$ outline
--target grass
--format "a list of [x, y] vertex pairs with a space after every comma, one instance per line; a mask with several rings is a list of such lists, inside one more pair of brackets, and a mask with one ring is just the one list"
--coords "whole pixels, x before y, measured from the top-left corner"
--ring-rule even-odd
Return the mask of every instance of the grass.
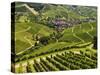
[[16, 40], [15, 46], [16, 45], [15, 47], [16, 51], [15, 49], [16, 53], [17, 53], [24, 50], [29, 47], [30, 47], [30, 44], [19, 40]]
[[[72, 41], [72, 42], [79, 42], [80, 40], [74, 36], [72, 35], [75, 34], [76, 36], [85, 41], [88, 42], [94, 40], [91, 38], [91, 36], [95, 36], [96, 35], [96, 23], [94, 22], [94, 23], [83, 23], [79, 25], [75, 25], [73, 28], [68, 28], [68, 29], [66, 29], [63, 31], [63, 36], [59, 39], [64, 41], [70, 41], [70, 42]], [[89, 34], [86, 33], [88, 32]], [[92, 27], [91, 27], [92, 24]], [[74, 31], [72, 32], [72, 31]], [[89, 35], [89, 34], [91, 34]], [[90, 35], [92, 35], [90, 36]], [[93, 27], [93, 28], [92, 27]], [[73, 30], [72, 30], [73, 29]]]
[[75, 34], [86, 42], [89, 42], [93, 40], [87, 33], [78, 33], [80, 34]]
[[82, 29], [85, 33], [86, 30], [88, 32], [90, 29], [91, 31], [91, 23], [84, 23], [82, 24], [81, 25]]
[[71, 34], [67, 35], [69, 34], [65, 34], [58, 40], [63, 41], [64, 41], [72, 43], [78, 42], [76, 43], [81, 42], [79, 39], [74, 36], [72, 35], [74, 34]]
[[89, 34], [93, 35], [91, 36], [96, 36], [97, 34], [97, 30], [95, 28], [93, 31], [89, 31]]
[[52, 43], [40, 48], [35, 50], [29, 54], [27, 55], [31, 56], [29, 55], [33, 56], [37, 54], [44, 53], [49, 51], [53, 51], [53, 50], [62, 48], [66, 46], [70, 46], [74, 44], [63, 42], [58, 42], [56, 43]]
[[[35, 40], [33, 40], [33, 37], [35, 34], [38, 34], [42, 36], [49, 36], [51, 33], [53, 33], [54, 30], [44, 25], [41, 24], [37, 24], [37, 23], [16, 23], [16, 30], [15, 30], [15, 43], [16, 43], [16, 47], [15, 47], [16, 53], [20, 52], [31, 46], [30, 43], [31, 42], [34, 46]], [[27, 40], [27, 39], [29, 39]], [[28, 41], [28, 40], [30, 40]], [[29, 42], [29, 41], [31, 41]]]

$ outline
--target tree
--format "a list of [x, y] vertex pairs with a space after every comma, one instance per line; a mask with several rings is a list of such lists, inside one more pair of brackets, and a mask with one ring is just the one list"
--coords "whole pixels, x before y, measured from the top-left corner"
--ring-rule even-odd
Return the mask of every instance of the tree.
[[42, 43], [43, 45], [47, 45], [48, 43], [49, 38], [47, 37], [42, 37], [39, 39], [40, 43]]

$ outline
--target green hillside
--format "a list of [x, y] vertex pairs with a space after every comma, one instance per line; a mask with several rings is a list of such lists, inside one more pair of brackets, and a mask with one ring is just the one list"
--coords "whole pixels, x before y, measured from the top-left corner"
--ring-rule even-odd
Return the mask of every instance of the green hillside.
[[[63, 36], [59, 39], [62, 41], [73, 42], [88, 42], [92, 41], [94, 36], [96, 36], [97, 31], [96, 33], [96, 26], [95, 28], [96, 24], [95, 22], [93, 23], [85, 23], [78, 25], [72, 27], [68, 29], [66, 29], [62, 32]], [[93, 35], [92, 33], [93, 31]]]
[[41, 36], [41, 37], [44, 36], [48, 36], [52, 33], [53, 33], [54, 30], [48, 27], [41, 24], [33, 23], [16, 23], [15, 35], [16, 39], [16, 44], [15, 49], [16, 47], [16, 53], [17, 53], [24, 50], [29, 47], [30, 47], [35, 44], [36, 40], [33, 40], [35, 35], [37, 34]]
[[[23, 3], [16, 3], [15, 10], [16, 8], [15, 15], [15, 53], [11, 53], [14, 54], [15, 54], [16, 58], [11, 62], [15, 62], [15, 65], [16, 73], [37, 72], [58, 71], [63, 70], [70, 70], [89, 69], [96, 68], [97, 66], [97, 8], [95, 7], [84, 6], [68, 5], [44, 4], [38, 3], [40, 4], [34, 3], [27, 3], [21, 2]], [[14, 69], [13, 63], [12, 66]]]

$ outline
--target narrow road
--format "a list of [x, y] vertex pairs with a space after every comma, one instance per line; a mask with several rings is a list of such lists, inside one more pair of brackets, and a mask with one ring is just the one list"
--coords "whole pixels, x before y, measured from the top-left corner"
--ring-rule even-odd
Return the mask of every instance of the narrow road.
[[85, 32], [92, 38], [94, 37], [90, 34], [88, 33], [90, 32]]
[[85, 41], [79, 37], [75, 34], [72, 35], [84, 43]]
[[20, 52], [15, 55], [18, 55], [29, 49], [33, 47], [35, 45], [33, 45], [29, 47], [24, 50], [23, 50]]
[[90, 23], [91, 29], [91, 31], [94, 29], [92, 25]]
[[72, 28], [72, 33], [74, 33], [74, 25]]
[[39, 13], [38, 12], [34, 10], [35, 9], [30, 7], [26, 4], [24, 4], [25, 7], [35, 15], [39, 15]]
[[31, 29], [31, 26], [27, 27], [29, 28], [19, 31], [18, 31], [14, 33], [19, 33], [29, 31], [27, 30]]
[[24, 39], [28, 41], [28, 42], [32, 47], [32, 42], [25, 36], [24, 35]]
[[[72, 27], [72, 32], [74, 37], [75, 37], [84, 43], [85, 41], [79, 37], [74, 33], [74, 28], [76, 27]], [[80, 27], [81, 29], [81, 26]]]
[[17, 6], [14, 8], [22, 7], [26, 7], [31, 13], [35, 15], [39, 15], [39, 13], [35, 10], [33, 9], [35, 8], [32, 8], [26, 4], [22, 4], [22, 5]]

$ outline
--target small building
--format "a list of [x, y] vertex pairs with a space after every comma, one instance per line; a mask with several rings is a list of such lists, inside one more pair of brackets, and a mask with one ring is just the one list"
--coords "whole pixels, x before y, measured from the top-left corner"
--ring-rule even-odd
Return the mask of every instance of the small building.
[[61, 19], [56, 19], [52, 21], [52, 22], [57, 30], [59, 30], [59, 31], [64, 29], [68, 27], [69, 25], [65, 20]]

